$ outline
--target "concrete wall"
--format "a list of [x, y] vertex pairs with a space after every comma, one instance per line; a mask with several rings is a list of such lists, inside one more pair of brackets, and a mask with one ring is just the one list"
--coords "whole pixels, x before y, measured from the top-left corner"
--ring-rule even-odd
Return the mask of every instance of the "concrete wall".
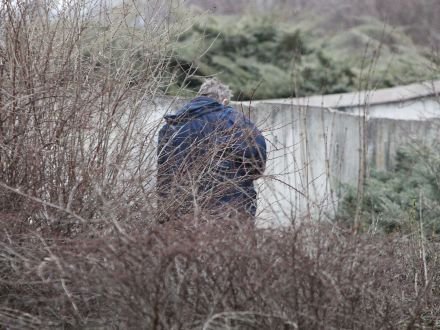
[[[299, 219], [309, 214], [320, 219], [331, 217], [336, 210], [338, 198], [343, 192], [343, 184], [357, 185], [358, 181], [360, 165], [363, 160], [362, 143], [363, 117], [354, 114], [315, 107], [301, 107], [286, 104], [259, 102], [252, 111], [252, 117], [259, 127], [263, 129], [269, 143], [269, 159], [267, 171], [268, 176], [261, 181], [261, 199], [259, 207], [261, 217], [270, 223], [285, 224], [290, 219]], [[381, 170], [391, 170], [395, 165], [395, 156], [398, 148], [408, 143], [430, 144], [434, 141], [440, 141], [440, 119], [418, 120], [379, 118], [369, 117], [366, 126], [367, 164]], [[385, 105], [391, 113], [393, 105]], [[430, 99], [424, 104], [433, 104]], [[420, 107], [413, 110], [415, 114]]]
[[334, 213], [337, 206], [337, 200], [341, 183], [356, 183], [359, 171], [360, 149], [360, 120], [358, 116], [320, 108], [301, 108], [293, 105], [262, 103], [258, 103], [252, 111], [251, 116], [254, 121], [263, 131], [268, 141], [269, 151], [269, 158], [266, 172], [267, 176], [261, 180], [260, 185], [261, 192], [258, 210], [262, 219], [268, 223], [279, 225], [286, 225], [293, 219], [301, 219], [305, 216], [311, 215], [315, 218], [325, 218]]
[[440, 141], [440, 119], [422, 120], [399, 120], [383, 118], [370, 118], [368, 122], [368, 159], [371, 166], [383, 171], [392, 170], [395, 165], [395, 156], [398, 148], [406, 144], [424, 144], [429, 145], [436, 141]]
[[427, 97], [425, 98], [417, 98], [417, 99], [401, 101], [389, 103], [368, 105], [367, 107], [359, 107], [357, 106], [339, 109], [348, 113], [359, 114], [363, 114], [365, 108], [370, 118], [383, 118], [403, 120], [423, 120], [435, 118], [440, 118], [440, 99], [435, 97]]

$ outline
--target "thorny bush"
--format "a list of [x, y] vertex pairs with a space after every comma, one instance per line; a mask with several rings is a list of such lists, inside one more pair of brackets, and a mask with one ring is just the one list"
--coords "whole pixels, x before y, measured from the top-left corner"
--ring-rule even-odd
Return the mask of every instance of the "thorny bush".
[[257, 229], [230, 220], [199, 223], [187, 219], [146, 228], [139, 228], [124, 236], [116, 233], [93, 238], [89, 236], [65, 239], [43, 233], [38, 234], [27, 229], [12, 231], [6, 222], [2, 225], [0, 254], [0, 323], [9, 329], [64, 328], [228, 329], [326, 329], [337, 328], [376, 329], [434, 327], [440, 317], [439, 264], [434, 245], [426, 245], [426, 264], [420, 259], [418, 242], [396, 238], [352, 235], [333, 226], [304, 224], [295, 228], [273, 230]]
[[[7, 329], [78, 328], [217, 329], [396, 328], [432, 327], [440, 317], [438, 262], [434, 243], [350, 234], [331, 226], [305, 224], [295, 228], [272, 230], [255, 229], [233, 219], [197, 222], [191, 216], [159, 225], [148, 224], [152, 219], [155, 131], [154, 114], [143, 112], [145, 100], [150, 101], [164, 86], [169, 50], [173, 20], [166, 15], [166, 5], [129, 16], [125, 1], [122, 7], [99, 12], [99, 5], [88, 11], [75, 1], [47, 7], [51, 2], [7, 1], [0, 5], [0, 325]], [[80, 223], [74, 236], [69, 226], [58, 231], [57, 220], [64, 224]], [[139, 20], [145, 23], [142, 33], [132, 28]]]
[[73, 223], [87, 219], [105, 218], [110, 213], [118, 218], [126, 218], [131, 205], [142, 205], [147, 211], [151, 206], [149, 183], [154, 171], [155, 136], [157, 128], [157, 116], [151, 102], [165, 90], [170, 79], [166, 70], [172, 49], [171, 44], [186, 23], [173, 15], [174, 8], [169, 0], [147, 2], [140, 6], [133, 2], [123, 2], [113, 7], [105, 1], [67, 1], [60, 2], [21, 0], [0, 2], [0, 182], [0, 210], [7, 211], [13, 210], [25, 213], [43, 225], [51, 225], [60, 218], [64, 218], [62, 231], [70, 232]]

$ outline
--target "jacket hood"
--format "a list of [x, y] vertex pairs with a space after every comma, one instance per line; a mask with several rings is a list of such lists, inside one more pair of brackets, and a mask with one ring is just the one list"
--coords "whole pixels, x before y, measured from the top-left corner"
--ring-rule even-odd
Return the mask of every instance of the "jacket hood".
[[190, 120], [212, 112], [220, 111], [224, 110], [224, 106], [213, 99], [208, 97], [201, 96], [196, 98], [192, 100], [182, 108], [174, 114], [164, 116], [164, 117], [168, 124], [175, 124], [185, 122]]

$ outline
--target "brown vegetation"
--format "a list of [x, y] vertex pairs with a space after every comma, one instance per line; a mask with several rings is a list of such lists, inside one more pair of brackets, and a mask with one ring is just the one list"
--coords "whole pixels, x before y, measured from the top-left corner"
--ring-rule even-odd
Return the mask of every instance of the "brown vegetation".
[[[334, 226], [304, 224], [295, 228], [272, 230], [256, 229], [240, 220], [185, 218], [159, 225], [153, 224], [156, 211], [154, 185], [157, 122], [153, 113], [144, 112], [144, 102], [150, 102], [164, 87], [170, 40], [182, 29], [177, 18], [167, 16], [166, 5], [146, 9], [147, 15], [135, 6], [111, 10], [102, 6], [86, 10], [75, 1], [62, 8], [50, 7], [42, 2], [17, 1], [1, 3], [0, 15], [0, 327], [7, 329], [78, 328], [214, 329], [401, 328], [433, 327], [439, 318], [439, 263], [435, 245], [422, 240], [354, 235]], [[138, 21], [145, 22], [141, 31], [130, 28]]]
[[[62, 218], [65, 225], [117, 213], [123, 214], [128, 206], [127, 201], [134, 203], [141, 200], [148, 208], [149, 192], [146, 188], [147, 178], [153, 176], [154, 152], [156, 126], [152, 113], [145, 113], [144, 108], [164, 86], [170, 43], [180, 22], [169, 23], [163, 13], [166, 3], [142, 9], [127, 3], [118, 8], [107, 8], [103, 2], [87, 8], [77, 1], [65, 2], [63, 7], [48, 3], [22, 0], [14, 3], [6, 2], [0, 6], [0, 145], [0, 209], [23, 213], [42, 223], [51, 223]], [[142, 20], [144, 24], [134, 29], [134, 23]], [[115, 200], [120, 201], [117, 206], [111, 203]]]
[[30, 232], [17, 236], [3, 227], [0, 259], [1, 291], [0, 323], [10, 329], [51, 327], [81, 328], [216, 329], [310, 329], [351, 328], [362, 329], [417, 328], [421, 326], [435, 326], [440, 305], [438, 290], [440, 269], [434, 246], [428, 246], [427, 277], [417, 247], [412, 241], [354, 236], [331, 226], [309, 225], [287, 230], [256, 230], [246, 226], [227, 226], [222, 222], [199, 224], [188, 222], [140, 229], [126, 237], [112, 235], [93, 239], [57, 239]]

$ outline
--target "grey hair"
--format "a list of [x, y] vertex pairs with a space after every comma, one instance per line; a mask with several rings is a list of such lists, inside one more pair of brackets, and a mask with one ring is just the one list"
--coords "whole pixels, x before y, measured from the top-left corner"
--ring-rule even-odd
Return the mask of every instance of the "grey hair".
[[216, 100], [220, 103], [222, 103], [225, 99], [230, 100], [233, 95], [231, 90], [230, 89], [227, 85], [223, 84], [218, 80], [215, 78], [211, 78], [206, 80], [205, 81], [202, 85], [199, 90], [198, 95], [202, 96], [206, 96], [212, 98]]

